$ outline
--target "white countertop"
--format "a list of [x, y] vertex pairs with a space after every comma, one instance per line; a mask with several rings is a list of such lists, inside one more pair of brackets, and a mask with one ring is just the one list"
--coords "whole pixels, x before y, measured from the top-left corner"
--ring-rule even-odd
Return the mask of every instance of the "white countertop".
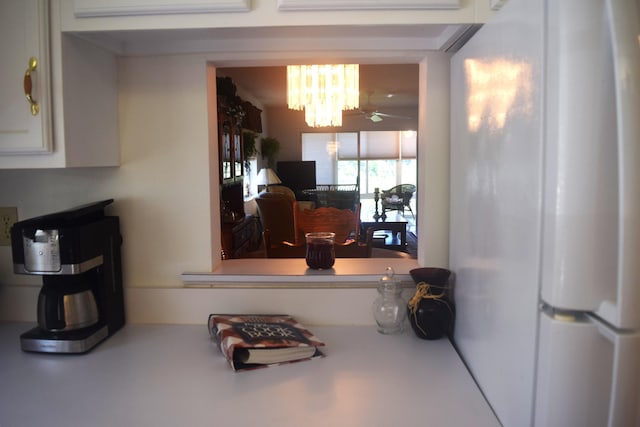
[[497, 420], [448, 340], [428, 341], [420, 340], [409, 330], [402, 335], [386, 336], [379, 334], [374, 326], [309, 327], [313, 332], [326, 342], [326, 358], [246, 372], [233, 372], [211, 341], [205, 325], [129, 325], [85, 355], [50, 355], [21, 352], [18, 335], [33, 326], [25, 323], [0, 323], [0, 425], [9, 427], [32, 426], [259, 426], [431, 426], [500, 426]]
[[412, 282], [410, 270], [419, 267], [417, 260], [402, 258], [336, 258], [333, 268], [325, 270], [309, 269], [304, 258], [272, 259], [260, 258], [230, 259], [224, 261], [212, 272], [201, 273], [195, 272], [183, 273], [182, 278], [185, 285], [215, 285], [219, 283], [231, 283], [235, 282], [256, 284], [271, 283], [285, 284], [294, 282], [303, 283], [307, 286], [310, 282], [327, 284], [331, 286], [336, 286], [340, 283], [346, 283], [351, 287], [356, 286], [359, 282], [369, 286], [376, 283], [385, 272], [385, 267], [392, 267], [398, 280]]

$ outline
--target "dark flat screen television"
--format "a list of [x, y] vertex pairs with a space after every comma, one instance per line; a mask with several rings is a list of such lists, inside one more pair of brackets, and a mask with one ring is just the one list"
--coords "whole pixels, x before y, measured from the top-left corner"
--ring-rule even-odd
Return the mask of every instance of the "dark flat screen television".
[[282, 182], [282, 184], [290, 188], [299, 196], [302, 190], [316, 188], [316, 161], [278, 161], [276, 167], [278, 176]]

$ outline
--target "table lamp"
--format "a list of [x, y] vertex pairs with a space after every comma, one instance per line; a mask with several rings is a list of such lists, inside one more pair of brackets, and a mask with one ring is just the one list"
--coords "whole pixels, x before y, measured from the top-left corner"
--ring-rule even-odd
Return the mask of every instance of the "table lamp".
[[270, 168], [262, 168], [259, 172], [257, 176], [257, 184], [267, 186], [265, 191], [269, 192], [269, 185], [274, 184], [279, 184], [282, 182], [274, 171]]

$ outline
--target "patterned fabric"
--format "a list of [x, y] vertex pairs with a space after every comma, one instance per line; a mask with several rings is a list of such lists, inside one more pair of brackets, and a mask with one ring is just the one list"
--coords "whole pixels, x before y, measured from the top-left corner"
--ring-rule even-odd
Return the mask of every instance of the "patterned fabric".
[[[325, 356], [316, 348], [326, 345], [314, 335], [306, 328], [289, 315], [239, 315], [210, 314], [208, 322], [209, 333], [226, 359], [235, 371], [254, 369], [286, 363], [290, 363]], [[294, 360], [287, 360], [286, 353], [282, 356], [284, 361], [267, 364], [250, 364], [244, 363], [239, 355], [248, 349], [279, 349], [290, 348], [295, 349], [301, 347], [312, 347], [317, 349], [312, 356]]]

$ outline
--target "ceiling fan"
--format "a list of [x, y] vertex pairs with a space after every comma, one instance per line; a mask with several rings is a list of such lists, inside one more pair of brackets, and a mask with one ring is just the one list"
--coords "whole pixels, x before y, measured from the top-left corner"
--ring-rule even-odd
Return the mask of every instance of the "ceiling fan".
[[376, 110], [371, 111], [366, 109], [361, 109], [359, 112], [367, 119], [375, 123], [383, 121], [384, 118], [407, 119], [410, 119], [410, 117], [383, 113]]
[[374, 105], [369, 102], [372, 91], [369, 91], [367, 95], [367, 103], [363, 106], [356, 110], [348, 111], [344, 112], [348, 115], [361, 115], [368, 120], [370, 120], [374, 123], [382, 122], [384, 118], [407, 119], [411, 119], [411, 117], [398, 115], [389, 114], [378, 111], [378, 108]]

